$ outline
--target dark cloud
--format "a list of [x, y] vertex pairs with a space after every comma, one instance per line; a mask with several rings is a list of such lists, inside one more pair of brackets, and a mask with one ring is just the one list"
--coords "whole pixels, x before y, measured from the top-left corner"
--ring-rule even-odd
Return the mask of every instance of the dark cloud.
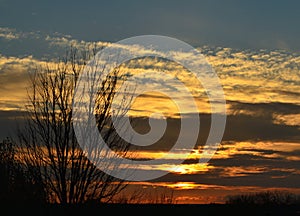
[[2, 140], [8, 137], [15, 139], [17, 138], [17, 132], [18, 128], [22, 128], [24, 125], [24, 117], [26, 116], [26, 112], [22, 111], [4, 111], [0, 110], [0, 140]]
[[[230, 109], [234, 111], [233, 112], [238, 114], [242, 111], [248, 111], [252, 113], [253, 115], [262, 116], [269, 116], [271, 117], [273, 113], [280, 114], [299, 114], [300, 112], [300, 105], [295, 104], [291, 103], [271, 102], [267, 103], [250, 103], [235, 101], [229, 101], [228, 99], [227, 104], [230, 104]], [[288, 92], [289, 94], [298, 95], [300, 96], [300, 94]], [[283, 92], [286, 93], [286, 91]], [[284, 91], [279, 91], [282, 92]]]
[[[263, 107], [266, 107], [260, 111], [267, 114], [263, 115], [250, 115], [240, 114], [228, 115], [226, 121], [226, 125], [222, 141], [298, 141], [300, 136], [298, 126], [290, 126], [283, 124], [275, 124], [271, 115], [271, 111], [268, 106], [257, 104], [257, 110]], [[169, 118], [166, 132], [162, 138], [154, 145], [142, 148], [148, 150], [155, 149], [164, 150], [168, 150], [174, 145], [179, 133], [181, 119]], [[204, 145], [208, 136], [211, 124], [211, 118], [210, 114], [198, 114], [200, 116], [200, 131], [197, 144], [199, 146]], [[148, 118], [135, 118], [135, 127], [138, 132], [145, 133], [149, 130]], [[188, 115], [185, 115], [185, 118], [193, 118], [192, 116], [197, 114], [192, 114]], [[296, 106], [291, 105], [291, 112], [295, 111], [294, 109]], [[248, 105], [255, 110], [255, 105]], [[285, 109], [281, 110], [277, 109], [281, 112], [285, 111]], [[243, 110], [247, 107], [243, 106]], [[164, 120], [156, 120], [160, 122]], [[188, 132], [188, 127], [185, 132]], [[276, 110], [276, 105], [274, 111]]]
[[[178, 182], [194, 182], [198, 184], [220, 185], [225, 186], [247, 186], [270, 187], [285, 187], [287, 188], [300, 187], [299, 178], [300, 172], [299, 174], [300, 167], [299, 160], [290, 160], [283, 156], [288, 155], [300, 157], [299, 150], [288, 152], [264, 150], [260, 150], [261, 155], [256, 155], [257, 149], [244, 149], [254, 153], [253, 154], [240, 152], [234, 153], [224, 158], [214, 158], [209, 161], [209, 165], [214, 167], [205, 172], [200, 172], [193, 174], [177, 174], [171, 173], [155, 181]], [[197, 164], [198, 160], [187, 160], [186, 163], [191, 164]], [[270, 154], [279, 154], [272, 157], [269, 158]]]
[[[234, 102], [233, 105], [235, 109], [242, 110], [257, 110], [258, 114], [260, 112], [264, 115], [253, 115], [237, 114], [238, 112], [233, 115], [227, 115], [226, 125], [223, 138], [223, 141], [280, 141], [292, 141], [299, 140], [300, 135], [298, 126], [291, 126], [283, 124], [275, 124], [272, 117], [272, 112], [285, 113], [283, 114], [298, 113], [299, 109], [299, 105], [275, 103], [267, 104], [249, 104]], [[176, 118], [167, 118], [167, 130], [161, 139], [153, 145], [146, 147], [138, 147], [137, 149], [143, 148], [143, 150], [151, 150], [155, 149], [162, 150], [168, 150], [175, 144], [180, 130], [181, 120]], [[200, 115], [200, 131], [197, 143], [197, 145], [202, 146], [206, 141], [211, 125], [211, 118], [210, 114], [186, 114], [184, 118], [193, 118], [193, 115]], [[133, 119], [133, 125], [136, 131], [140, 133], [147, 133], [149, 130], [149, 119], [144, 117], [137, 117]], [[7, 111], [3, 111], [1, 119], [2, 119], [1, 123], [2, 127], [6, 127], [3, 121], [8, 122], [12, 116], [18, 116], [20, 112], [12, 111], [14, 112]], [[189, 134], [189, 128], [185, 129], [185, 133]], [[154, 121], [165, 121], [162, 119], [157, 119]]]
[[186, 41], [195, 45], [206, 44], [245, 48], [254, 48], [288, 49], [299, 50], [299, 28], [295, 28], [298, 24], [300, 17], [297, 9], [300, 4], [296, 1], [290, 1], [284, 2], [276, 0], [271, 3], [258, 1], [232, 1], [226, 2], [217, 0], [201, 1], [190, 0], [186, 1], [159, 1], [143, 2], [135, 0], [129, 2], [119, 1], [90, 1], [84, 2], [78, 1], [68, 2], [54, 1], [48, 2], [32, 0], [24, 2], [3, 0], [1, 4], [0, 13], [0, 25], [20, 29], [24, 31], [40, 30], [46, 32], [60, 32], [71, 35], [80, 40], [94, 40], [115, 41], [132, 36], [148, 34], [156, 34], [170, 36]]
[[[286, 141], [290, 138], [299, 134], [298, 128], [281, 125], [273, 125], [271, 119], [259, 117], [235, 115], [233, 116], [228, 116], [227, 124], [224, 139], [224, 144], [221, 145], [216, 155], [220, 152], [236, 148], [236, 152], [226, 157], [217, 157], [210, 160], [209, 165], [213, 167], [206, 171], [201, 171], [195, 174], [177, 174], [171, 173], [154, 181], [161, 182], [195, 182], [201, 184], [211, 184], [227, 186], [248, 186], [271, 187], [300, 187], [299, 182], [299, 175], [300, 165], [298, 160], [290, 160], [289, 157], [300, 157], [299, 150], [284, 151], [260, 148], [249, 147], [237, 148], [234, 146], [236, 141], [247, 140], [265, 139], [267, 141], [280, 139]], [[0, 133], [3, 138], [15, 134], [17, 126], [22, 126], [23, 121], [22, 118], [27, 112], [11, 111], [0, 111]], [[171, 147], [172, 141], [176, 141], [179, 127], [180, 119], [168, 119], [168, 123], [171, 128], [158, 143], [153, 146], [145, 149], [154, 149], [167, 150]], [[204, 127], [207, 131], [210, 119], [209, 115], [200, 115], [202, 118], [201, 126], [207, 125]], [[139, 118], [140, 128], [140, 132], [147, 129], [147, 118]], [[197, 164], [199, 160], [193, 159], [188, 159], [183, 164]], [[244, 130], [243, 125], [255, 128], [247, 132], [241, 132]], [[169, 159], [164, 162], [171, 164], [176, 164], [177, 159]], [[259, 168], [258, 172], [253, 171], [254, 168]], [[230, 143], [225, 141], [230, 139]], [[205, 140], [203, 135], [202, 142]], [[243, 130], [239, 130], [240, 126]], [[280, 131], [280, 136], [277, 135]]]

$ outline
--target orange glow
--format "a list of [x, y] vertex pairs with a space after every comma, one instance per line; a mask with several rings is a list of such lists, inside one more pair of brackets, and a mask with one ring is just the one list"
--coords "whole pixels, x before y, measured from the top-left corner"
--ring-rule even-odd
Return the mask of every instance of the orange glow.
[[176, 182], [178, 183], [170, 184], [167, 186], [174, 189], [184, 190], [185, 189], [192, 189], [197, 188], [198, 185], [196, 183], [190, 182]]
[[194, 174], [202, 172], [206, 172], [214, 168], [213, 166], [205, 164], [201, 164], [197, 163], [198, 164], [185, 164], [173, 165], [169, 165], [161, 166], [160, 168], [166, 171], [168, 171], [172, 173], [181, 174]]
[[201, 150], [195, 149], [194, 149], [190, 151], [188, 150], [179, 150], [175, 153], [171, 153], [163, 151], [133, 151], [135, 152], [129, 155], [131, 155], [136, 159], [155, 159], [162, 158], [162, 157], [166, 159], [200, 159], [201, 155]]
[[266, 167], [250, 166], [246, 167], [232, 166], [230, 167], [225, 167], [222, 173], [223, 173], [222, 176], [225, 177], [231, 177], [246, 176], [252, 174], [257, 174], [262, 173], [268, 170]]
[[[300, 150], [300, 146], [299, 143], [289, 142], [267, 142], [269, 141], [264, 142], [260, 141], [261, 142], [224, 142], [217, 151], [215, 155], [214, 154], [214, 158], [228, 158], [233, 156], [236, 154], [248, 154], [256, 156], [261, 156], [265, 158], [284, 158], [288, 160], [299, 160], [299, 157], [295, 156], [289, 156], [279, 153], [281, 152], [286, 153], [294, 151]], [[270, 153], [265, 155], [264, 151], [275, 151]]]
[[300, 114], [289, 114], [285, 115], [273, 115], [275, 125], [276, 124], [283, 124], [293, 126], [298, 126], [296, 125], [300, 126]]
[[166, 95], [162, 93], [153, 91], [154, 92], [147, 92], [147, 94], [144, 94], [137, 97], [133, 102], [131, 108], [128, 113], [129, 116], [138, 116], [138, 113], [144, 113], [141, 115], [148, 117], [152, 117], [154, 116], [150, 114], [157, 113], [161, 113], [166, 117], [175, 116], [179, 112], [176, 104]]
[[[300, 194], [300, 188], [274, 187], [270, 187], [248, 186], [229, 186], [209, 184], [202, 184], [194, 182], [125, 182], [129, 184], [129, 187], [125, 189], [124, 194], [128, 194], [127, 190], [132, 191], [136, 191], [142, 188], [142, 196], [138, 201], [138, 203], [152, 203], [156, 201], [153, 198], [153, 193], [149, 193], [155, 191], [156, 196], [164, 195], [169, 197], [171, 193], [172, 195], [173, 203], [180, 204], [199, 204], [220, 203], [224, 203], [227, 195], [235, 195], [243, 193], [263, 192], [270, 191], [282, 191]], [[137, 201], [132, 200], [132, 202], [137, 202]]]

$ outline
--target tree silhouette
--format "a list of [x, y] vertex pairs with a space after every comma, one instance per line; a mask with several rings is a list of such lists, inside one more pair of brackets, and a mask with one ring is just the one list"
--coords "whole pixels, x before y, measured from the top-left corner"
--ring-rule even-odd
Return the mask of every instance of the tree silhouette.
[[[80, 73], [82, 72], [88, 60], [94, 57], [98, 48], [96, 47], [82, 51], [79, 51], [72, 47], [66, 54], [65, 58], [56, 63], [55, 66], [49, 64], [44, 67], [38, 67], [31, 77], [31, 89], [29, 89], [29, 100], [27, 122], [25, 127], [19, 131], [19, 135], [22, 152], [22, 159], [28, 171], [33, 176], [40, 181], [49, 201], [62, 204], [71, 204], [89, 202], [108, 202], [118, 193], [127, 186], [123, 180], [115, 178], [98, 169], [89, 159], [86, 154], [80, 147], [76, 139], [73, 128], [72, 109], [72, 101]], [[120, 69], [115, 69], [100, 83], [93, 83], [94, 87], [100, 87], [96, 94], [94, 112], [99, 133], [103, 135], [108, 147], [118, 151], [120, 157], [125, 155], [128, 152], [129, 144], [124, 142], [116, 133], [111, 121], [111, 113], [110, 108], [115, 95], [117, 85], [124, 80], [120, 73]], [[95, 158], [101, 159], [101, 149], [96, 145], [91, 148]], [[113, 169], [116, 164], [102, 164], [102, 166]], [[128, 106], [130, 98], [128, 98], [121, 104], [125, 107]], [[123, 115], [126, 113], [119, 113]]]

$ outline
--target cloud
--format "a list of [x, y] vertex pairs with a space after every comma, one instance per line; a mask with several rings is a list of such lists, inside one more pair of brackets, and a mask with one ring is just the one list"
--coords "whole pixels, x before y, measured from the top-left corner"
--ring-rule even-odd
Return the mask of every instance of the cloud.
[[0, 38], [2, 38], [9, 41], [12, 40], [16, 40], [20, 38], [20, 34], [14, 29], [0, 27]]
[[23, 104], [27, 98], [26, 94], [26, 88], [28, 84], [28, 76], [33, 66], [34, 61], [31, 56], [20, 59], [15, 57], [10, 57], [0, 56], [0, 110], [18, 109], [22, 109]]
[[[220, 78], [225, 91], [226, 99], [228, 100], [253, 103], [274, 102], [296, 103], [298, 100], [300, 78], [299, 69], [300, 59], [299, 55], [281, 50], [242, 50], [220, 47], [214, 47], [204, 46], [202, 47], [197, 47], [218, 74]], [[12, 49], [19, 50], [19, 53], [31, 53], [31, 55], [36, 57], [51, 58], [58, 57], [58, 54], [64, 55], [66, 49], [71, 45], [79, 49], [83, 49], [95, 45], [98, 47], [105, 47], [113, 44], [106, 42], [92, 42], [74, 39], [69, 35], [65, 35], [57, 33], [50, 34], [46, 34], [39, 32], [23, 32], [8, 28], [1, 28], [0, 32], [8, 38], [15, 38], [12, 40], [6, 41], [2, 50], [2, 54], [6, 55], [6, 52], [12, 53]], [[134, 69], [136, 74], [140, 70], [150, 69], [164, 71], [171, 71], [173, 75], [183, 82], [188, 83], [188, 85], [194, 93], [198, 92], [199, 96], [203, 96], [204, 92], [198, 83], [194, 83], [195, 79], [187, 73], [187, 72], [181, 65], [160, 59], [154, 58], [146, 58], [134, 60], [126, 66], [130, 72]], [[147, 50], [139, 46], [124, 46], [122, 47], [141, 54], [146, 54]], [[181, 59], [187, 55], [185, 52], [176, 52], [176, 58]], [[18, 48], [17, 43], [22, 38], [22, 47]], [[31, 48], [39, 45], [39, 54], [36, 49]]]
[[[300, 59], [299, 55], [279, 50], [242, 50], [220, 47], [214, 47], [204, 46], [198, 48], [217, 73], [219, 77], [225, 93], [226, 101], [227, 114], [236, 114], [257, 115], [259, 104], [273, 104], [278, 103], [283, 104], [299, 104], [300, 86], [300, 76], [299, 71]], [[191, 103], [185, 96], [177, 81], [183, 83], [193, 95], [199, 112], [204, 113], [211, 113], [211, 107], [207, 98], [210, 92], [206, 92], [205, 88], [196, 80], [195, 76], [178, 63], [172, 62], [159, 58], [141, 58], [130, 61], [126, 64], [122, 65], [122, 69], [126, 74], [137, 75], [143, 73], [145, 77], [135, 78], [131, 79], [147, 89], [159, 90], [167, 96], [170, 95], [182, 101], [184, 107], [180, 112], [185, 113], [192, 112]], [[45, 46], [49, 50], [54, 50], [57, 48], [61, 51], [72, 45], [80, 50], [95, 44], [99, 47], [116, 46], [106, 42], [95, 42], [79, 41], [74, 39], [70, 36], [57, 33], [50, 35], [43, 34], [38, 32], [22, 32], [6, 28], [2, 28], [2, 32], [13, 33], [16, 35], [16, 41], [21, 38], [25, 46], [29, 48], [32, 47], [34, 41]], [[2, 77], [6, 69], [5, 74], [9, 74], [10, 79], [6, 75], [6, 84], [2, 85], [2, 89], [15, 86], [24, 86], [18, 77], [25, 76], [20, 73], [25, 74], [29, 66], [29, 61], [33, 62], [37, 64], [54, 61], [53, 57], [46, 58], [46, 53], [43, 58], [33, 56], [13, 57], [6, 57], [2, 56], [1, 63]], [[167, 117], [177, 117], [177, 110], [172, 108], [173, 106], [169, 99], [158, 99], [157, 94], [153, 93], [149, 94], [157, 102], [149, 103], [149, 98], [142, 97], [136, 101], [135, 106], [132, 110], [132, 115], [139, 115], [148, 116], [152, 113], [162, 110]], [[298, 125], [295, 121], [291, 122], [275, 109], [274, 112], [274, 122], [289, 125]], [[121, 45], [125, 49], [144, 54], [148, 51], [140, 46], [131, 46]], [[187, 54], [183, 52], [175, 52], [176, 58], [183, 59]], [[168, 79], [167, 76], [157, 75], [156, 71], [169, 74], [174, 79]], [[236, 105], [236, 103], [245, 104], [250, 106], [241, 108]], [[15, 96], [11, 94], [10, 102], [14, 100]], [[9, 70], [14, 70], [14, 72], [6, 72]], [[252, 104], [254, 108], [248, 109]], [[56, 51], [51, 54], [55, 56]]]
[[[1, 110], [0, 111], [0, 139], [1, 141], [6, 138], [9, 137], [13, 139], [16, 139], [17, 137], [17, 131], [18, 127], [22, 127], [24, 125], [24, 121], [23, 120], [26, 113], [22, 111], [16, 109], [16, 107], [11, 107], [13, 108], [5, 111]], [[1, 102], [0, 105], [1, 107]]]
[[300, 126], [300, 115], [299, 113], [297, 114], [293, 114], [281, 115], [275, 114], [274, 117], [274, 123], [277, 124], [283, 124], [293, 126]]

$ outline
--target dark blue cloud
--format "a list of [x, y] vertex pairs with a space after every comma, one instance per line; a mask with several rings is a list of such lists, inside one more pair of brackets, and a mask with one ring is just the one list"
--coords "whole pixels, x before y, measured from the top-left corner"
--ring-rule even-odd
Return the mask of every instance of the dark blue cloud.
[[30, 0], [26, 1], [2, 0], [0, 10], [0, 26], [15, 28], [25, 31], [40, 30], [46, 32], [60, 32], [64, 34], [70, 34], [76, 38], [86, 40], [95, 40], [116, 41], [131, 36], [146, 34], [156, 34], [172, 36], [196, 45], [201, 45], [205, 44], [244, 48], [280, 48], [296, 50], [300, 50], [300, 29], [298, 25], [300, 18], [298, 10], [300, 1], [281, 1], [277, 0], [271, 1], [223, 1], [219, 0], [199, 1], [140, 1], [136, 0], [126, 1], [46, 1]]

